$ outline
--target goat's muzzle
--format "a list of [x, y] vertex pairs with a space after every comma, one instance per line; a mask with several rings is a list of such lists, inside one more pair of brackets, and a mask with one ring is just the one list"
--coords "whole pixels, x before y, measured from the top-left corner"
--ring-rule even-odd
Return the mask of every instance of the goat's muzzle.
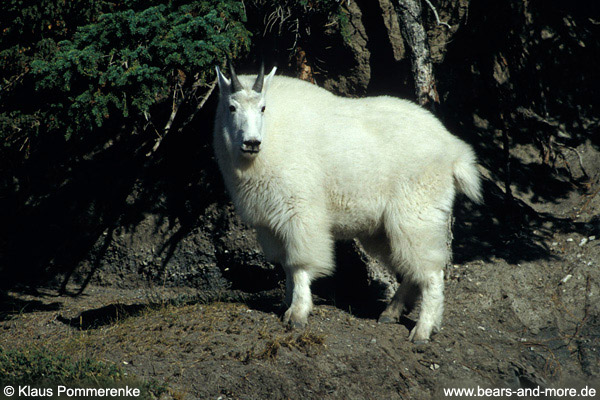
[[257, 140], [247, 140], [242, 143], [241, 148], [242, 153], [244, 153], [248, 155], [255, 155], [259, 152], [261, 143], [261, 141]]

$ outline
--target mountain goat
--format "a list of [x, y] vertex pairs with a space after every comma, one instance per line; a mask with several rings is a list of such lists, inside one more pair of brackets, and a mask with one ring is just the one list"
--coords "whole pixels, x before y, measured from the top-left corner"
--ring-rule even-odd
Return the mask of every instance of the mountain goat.
[[472, 148], [448, 132], [430, 112], [409, 101], [386, 96], [358, 99], [342, 98], [312, 84], [294, 78], [275, 76], [276, 67], [265, 77], [263, 66], [257, 78], [236, 75], [232, 67], [230, 80], [217, 68], [220, 97], [214, 126], [214, 149], [226, 185], [237, 211], [244, 221], [256, 229], [257, 237], [267, 259], [282, 265], [286, 275], [286, 283], [284, 323], [296, 327], [304, 327], [312, 307], [310, 286], [312, 279], [331, 274], [334, 268], [334, 240], [357, 238], [368, 253], [381, 260], [394, 273], [403, 276], [400, 287], [378, 320], [383, 323], [397, 322], [406, 305], [413, 304], [415, 296], [421, 295], [421, 311], [417, 322], [409, 337], [410, 341], [428, 341], [432, 332], [440, 328], [443, 310], [443, 271], [447, 256], [447, 224], [457, 189], [476, 202], [481, 202], [480, 177]]

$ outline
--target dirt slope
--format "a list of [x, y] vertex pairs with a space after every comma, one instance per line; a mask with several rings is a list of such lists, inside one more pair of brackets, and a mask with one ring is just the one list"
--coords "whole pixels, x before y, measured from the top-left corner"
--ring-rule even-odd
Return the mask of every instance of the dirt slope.
[[[383, 305], [373, 296], [355, 302], [344, 300], [336, 307], [336, 298], [322, 291], [307, 331], [285, 331], [278, 317], [280, 289], [253, 294], [239, 292], [219, 295], [199, 300], [194, 290], [120, 289], [92, 286], [80, 297], [58, 297], [51, 291], [34, 295], [8, 293], [12, 309], [0, 323], [0, 347], [28, 346], [45, 347], [117, 363], [138, 377], [166, 382], [172, 398], [231, 399], [317, 399], [444, 398], [443, 389], [450, 387], [524, 388], [534, 386], [578, 387], [592, 386], [600, 390], [600, 352], [599, 285], [600, 239], [593, 239], [598, 227], [588, 234], [542, 234], [530, 239], [550, 251], [546, 258], [512, 264], [491, 253], [486, 260], [474, 260], [452, 267], [447, 280], [445, 326], [428, 345], [415, 346], [407, 341], [409, 329], [414, 325], [414, 313], [395, 325], [378, 325], [375, 318]], [[520, 252], [526, 237], [506, 242], [502, 252]], [[597, 207], [598, 199], [582, 197], [581, 202], [589, 200]]]

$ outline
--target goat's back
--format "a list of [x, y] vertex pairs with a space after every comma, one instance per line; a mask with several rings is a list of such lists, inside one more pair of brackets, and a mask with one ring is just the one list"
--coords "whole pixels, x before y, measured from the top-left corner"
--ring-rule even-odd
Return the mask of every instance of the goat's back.
[[[387, 96], [371, 97], [356, 99], [339, 97], [317, 86], [295, 78], [275, 76], [267, 92], [266, 132], [265, 149], [270, 153], [278, 153], [289, 163], [299, 162], [311, 164], [313, 168], [320, 167], [328, 172], [339, 171], [340, 179], [356, 177], [362, 181], [374, 181], [390, 178], [390, 174], [401, 169], [403, 176], [418, 174], [431, 165], [450, 171], [453, 163], [464, 153], [473, 153], [469, 146], [448, 132], [434, 115], [411, 101]], [[244, 80], [251, 82], [252, 76], [242, 76]]]

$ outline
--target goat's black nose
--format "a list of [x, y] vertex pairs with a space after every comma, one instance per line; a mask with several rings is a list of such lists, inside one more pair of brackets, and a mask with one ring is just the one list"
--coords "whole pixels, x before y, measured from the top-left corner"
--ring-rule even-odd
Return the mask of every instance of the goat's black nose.
[[241, 147], [242, 152], [246, 153], [255, 154], [259, 152], [261, 141], [254, 139], [252, 140], [248, 140], [244, 141]]

